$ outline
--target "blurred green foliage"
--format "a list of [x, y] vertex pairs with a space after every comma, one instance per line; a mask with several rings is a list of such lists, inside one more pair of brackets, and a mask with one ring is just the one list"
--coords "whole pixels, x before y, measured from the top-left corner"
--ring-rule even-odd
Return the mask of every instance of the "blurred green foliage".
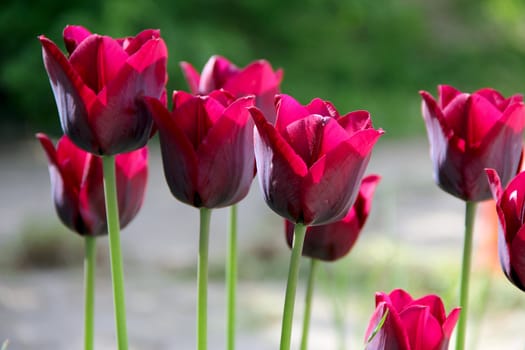
[[201, 0], [185, 1], [155, 0], [130, 2], [126, 0], [94, 0], [87, 2], [50, 0], [45, 2], [9, 0], [0, 5], [0, 33], [2, 44], [0, 55], [0, 122], [4, 136], [43, 130], [59, 134], [59, 124], [53, 97], [41, 60], [41, 48], [36, 36], [42, 33], [61, 45], [61, 31], [66, 24], [81, 24], [96, 32], [116, 36], [132, 35], [145, 28], [160, 28], [169, 48], [169, 89], [187, 89], [178, 65], [181, 60], [192, 62], [199, 70], [211, 55], [220, 53], [242, 67], [254, 59], [266, 58], [276, 67], [282, 67], [286, 73], [281, 90], [294, 96], [304, 103], [315, 97], [331, 100], [341, 112], [364, 108], [371, 112], [376, 126], [385, 128], [388, 137], [411, 136], [424, 133], [418, 90], [425, 89], [435, 94], [437, 84], [446, 83], [468, 92], [488, 85], [508, 94], [523, 91], [522, 82], [525, 72], [525, 52], [523, 43], [525, 38], [524, 3], [520, 0], [459, 0], [425, 1], [306, 0]]

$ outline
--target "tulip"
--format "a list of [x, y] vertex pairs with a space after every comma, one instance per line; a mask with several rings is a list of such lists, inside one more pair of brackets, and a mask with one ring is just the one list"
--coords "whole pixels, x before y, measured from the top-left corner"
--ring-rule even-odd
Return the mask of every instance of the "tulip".
[[345, 216], [356, 199], [360, 184], [374, 145], [383, 132], [372, 127], [369, 113], [365, 111], [356, 111], [340, 116], [332, 104], [317, 98], [313, 100], [306, 106], [301, 105], [291, 97], [286, 95], [279, 95], [276, 99], [277, 118], [274, 126], [267, 121], [257, 108], [249, 109], [256, 124], [255, 143], [255, 154], [259, 183], [266, 202], [273, 211], [292, 222], [307, 225], [317, 225], [326, 224], [340, 220]]
[[498, 246], [501, 266], [505, 274], [510, 282], [523, 291], [525, 291], [525, 231], [524, 227], [525, 221], [525, 172], [521, 172], [514, 178], [509, 183], [505, 189], [502, 188], [502, 183], [496, 171], [492, 169], [487, 169], [486, 171], [496, 204], [496, 206], [499, 222], [499, 227]]
[[497, 91], [487, 88], [479, 90], [471, 94], [461, 92], [450, 86], [442, 85], [438, 87], [439, 97], [437, 101], [426, 91], [419, 92], [423, 98], [422, 109], [430, 143], [430, 151], [434, 169], [434, 179], [443, 190], [465, 201], [481, 201], [491, 198], [490, 189], [484, 175], [484, 168], [494, 168], [500, 175], [504, 185], [517, 173], [522, 152], [522, 138], [525, 125], [525, 108], [520, 94], [505, 98]]
[[[225, 58], [220, 56], [212, 56], [204, 67], [202, 75], [190, 64], [186, 62], [181, 62], [181, 67], [190, 89], [193, 94], [208, 94], [214, 90], [223, 88], [231, 93], [236, 97], [255, 95], [255, 103], [263, 112], [268, 120], [275, 121], [274, 97], [279, 91], [279, 86], [282, 79], [282, 70], [274, 71], [270, 64], [264, 60], [260, 60], [253, 62], [243, 69], [237, 67]], [[234, 327], [235, 320], [234, 307], [236, 276], [236, 254], [237, 208], [235, 204], [230, 207], [230, 226], [228, 240], [226, 279], [227, 287], [227, 349], [234, 349], [235, 332]]]
[[[321, 260], [328, 261], [333, 261], [341, 258], [349, 252], [355, 243], [368, 217], [371, 208], [372, 200], [376, 187], [380, 180], [379, 175], [370, 175], [363, 179], [361, 185], [356, 201], [345, 217], [341, 220], [327, 225], [311, 226], [307, 228], [302, 255]], [[294, 225], [290, 221], [286, 221], [286, 237], [288, 245], [292, 247], [292, 242]]]
[[[44, 134], [36, 134], [48, 158], [53, 200], [59, 218], [67, 227], [83, 236], [99, 236], [107, 233], [106, 214], [104, 198], [102, 168], [102, 162], [100, 158], [77, 147], [73, 143], [66, 135], [58, 141], [56, 149], [49, 137]], [[122, 227], [126, 226], [137, 214], [143, 202], [147, 180], [148, 168], [147, 170], [148, 151], [146, 147], [116, 156], [116, 170], [119, 213]]]
[[415, 301], [405, 290], [397, 289], [388, 294], [381, 292], [376, 294], [376, 309], [372, 316], [365, 335], [366, 350], [389, 350], [393, 349], [406, 350], [448, 350], [448, 343], [460, 313], [460, 308], [453, 309], [447, 317], [442, 300], [436, 295], [427, 295]]
[[251, 63], [244, 68], [240, 69], [224, 57], [218, 56], [212, 56], [206, 64], [201, 74], [190, 64], [186, 62], [181, 62], [181, 67], [192, 94], [209, 94], [210, 92], [221, 88], [230, 92], [236, 97], [241, 97], [249, 95], [256, 95], [255, 105], [262, 110], [264, 115], [269, 121], [273, 122], [275, 118], [274, 96], [279, 93], [280, 85], [284, 72], [280, 69], [274, 71], [270, 63], [265, 60], [258, 60]]
[[43, 35], [39, 37], [43, 50], [43, 58], [57, 105], [62, 128], [65, 134], [79, 147], [88, 152], [100, 155], [113, 155], [138, 149], [144, 146], [152, 134], [153, 121], [144, 109], [140, 99], [144, 96], [159, 98], [165, 95], [167, 50], [158, 30], [146, 30], [133, 37], [118, 39], [91, 33], [85, 28], [78, 26], [67, 26], [62, 34], [70, 57], [66, 57], [54, 43]]
[[247, 195], [254, 175], [253, 127], [247, 107], [253, 106], [253, 96], [235, 100], [228, 92], [217, 90], [206, 96], [195, 96], [182, 91], [174, 91], [173, 96], [173, 111], [169, 112], [160, 101], [149, 97], [145, 101], [148, 109], [158, 125], [163, 163], [166, 180], [173, 195], [182, 202], [196, 207], [215, 208], [229, 206], [240, 201]]

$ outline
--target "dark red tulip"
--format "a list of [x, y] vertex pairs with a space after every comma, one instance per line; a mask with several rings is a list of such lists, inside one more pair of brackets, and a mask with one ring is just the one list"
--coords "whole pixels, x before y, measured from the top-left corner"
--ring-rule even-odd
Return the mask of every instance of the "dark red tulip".
[[277, 116], [275, 126], [268, 122], [257, 108], [249, 109], [257, 127], [255, 134], [255, 151], [257, 170], [260, 186], [266, 202], [271, 209], [281, 216], [293, 222], [308, 225], [317, 225], [326, 224], [340, 220], [346, 215], [356, 199], [361, 181], [369, 161], [373, 147], [384, 131], [373, 129], [368, 111], [356, 111], [340, 116], [332, 104], [320, 99], [314, 99], [306, 106], [301, 105], [291, 97], [286, 95], [277, 95], [276, 100]]
[[[339, 259], [348, 254], [355, 243], [368, 217], [371, 208], [372, 200], [376, 187], [380, 180], [379, 175], [369, 175], [362, 180], [358, 195], [356, 201], [347, 214], [342, 220], [330, 224], [315, 226], [308, 226], [306, 233], [302, 255], [326, 261], [333, 261]], [[286, 219], [286, 241], [291, 248], [293, 238], [294, 224]]]
[[525, 108], [520, 94], [505, 98], [497, 91], [487, 88], [479, 90], [471, 94], [461, 92], [450, 86], [440, 85], [438, 89], [439, 97], [437, 101], [426, 91], [419, 92], [423, 98], [422, 109], [430, 144], [430, 151], [434, 169], [434, 179], [443, 190], [465, 201], [481, 201], [491, 198], [490, 189], [484, 175], [484, 168], [495, 168], [505, 184], [517, 173], [522, 152], [523, 143], [522, 139], [525, 126]]
[[173, 109], [170, 113], [161, 102], [152, 98], [146, 99], [146, 104], [157, 124], [159, 131], [164, 171], [167, 182], [173, 195], [182, 202], [198, 207], [214, 208], [229, 206], [238, 202], [247, 195], [254, 175], [253, 126], [247, 107], [253, 106], [254, 96], [234, 100], [233, 96], [222, 90], [217, 90], [208, 95], [194, 95], [181, 91], [174, 91], [173, 96]]
[[[460, 309], [455, 307], [447, 317], [442, 300], [436, 295], [427, 295], [415, 301], [405, 290], [397, 289], [388, 294], [382, 292], [376, 293], [376, 309], [371, 319], [365, 335], [366, 350], [444, 350], [448, 349], [449, 340], [459, 317]], [[379, 326], [384, 317], [383, 325]]]
[[495, 170], [491, 169], [487, 169], [486, 171], [496, 204], [496, 207], [500, 225], [499, 228], [498, 245], [500, 261], [503, 270], [508, 279], [516, 286], [525, 292], [525, 172], [521, 172], [514, 178], [509, 183], [503, 190], [500, 178]]
[[[51, 140], [45, 134], [36, 134], [48, 158], [53, 200], [59, 217], [64, 224], [72, 230], [82, 235], [102, 235], [107, 233], [107, 229], [101, 158], [76, 147], [67, 136], [63, 136], [57, 143], [56, 149]], [[121, 227], [125, 227], [137, 214], [143, 202], [146, 187], [148, 172], [147, 164], [148, 158], [147, 146], [134, 151], [117, 155], [115, 160], [118, 204]]]
[[266, 118], [273, 123], [275, 116], [274, 97], [279, 91], [283, 73], [281, 69], [274, 71], [270, 63], [265, 60], [258, 60], [251, 63], [244, 68], [239, 68], [225, 58], [220, 56], [212, 56], [206, 64], [201, 74], [190, 64], [182, 61], [181, 65], [184, 75], [193, 94], [207, 94], [214, 90], [223, 89], [230, 92], [236, 97], [241, 97], [249, 95], [256, 95], [255, 105], [262, 110]]
[[85, 28], [78, 26], [67, 26], [63, 34], [65, 43], [70, 55], [66, 57], [54, 43], [43, 35], [39, 37], [43, 48], [43, 58], [57, 105], [63, 131], [79, 147], [91, 153], [102, 155], [112, 155], [137, 149], [145, 145], [152, 133], [153, 122], [140, 100], [144, 96], [160, 98], [165, 94], [167, 50], [158, 30], [146, 30], [133, 37], [118, 39], [91, 33]]

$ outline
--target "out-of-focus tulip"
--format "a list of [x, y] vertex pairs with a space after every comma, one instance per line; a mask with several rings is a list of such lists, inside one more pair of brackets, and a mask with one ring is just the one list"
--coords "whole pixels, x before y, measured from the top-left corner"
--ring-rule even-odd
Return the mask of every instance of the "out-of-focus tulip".
[[209, 95], [197, 96], [181, 91], [174, 91], [173, 96], [173, 109], [171, 114], [160, 101], [152, 98], [146, 99], [146, 105], [156, 122], [159, 131], [164, 171], [167, 182], [173, 195], [181, 201], [196, 207], [214, 208], [229, 206], [238, 202], [247, 195], [254, 175], [253, 126], [247, 107], [253, 106], [254, 96], [236, 99], [230, 94], [222, 90], [216, 90]]
[[508, 279], [516, 286], [525, 292], [525, 172], [521, 172], [514, 178], [509, 183], [504, 190], [496, 170], [488, 169], [486, 171], [496, 204], [496, 207], [500, 226], [498, 240], [498, 246], [500, 261], [503, 270]]
[[[371, 207], [373, 197], [376, 187], [380, 180], [379, 175], [369, 175], [363, 179], [359, 191], [356, 201], [347, 214], [342, 220], [327, 225], [311, 226], [307, 228], [302, 254], [309, 257], [326, 261], [333, 261], [341, 258], [349, 252], [355, 243], [368, 217]], [[286, 241], [291, 248], [293, 238], [294, 224], [286, 219]]]
[[[70, 229], [82, 235], [102, 235], [107, 233], [107, 229], [101, 158], [76, 147], [67, 136], [63, 136], [57, 143], [56, 149], [49, 137], [43, 134], [36, 134], [47, 156], [51, 181], [52, 195], [57, 213], [62, 222]], [[119, 214], [121, 226], [125, 227], [137, 214], [143, 202], [146, 187], [148, 172], [148, 153], [147, 146], [134, 151], [117, 155], [115, 163]]]
[[443, 190], [465, 201], [481, 201], [491, 198], [490, 189], [484, 175], [484, 168], [494, 168], [500, 175], [504, 185], [518, 172], [523, 144], [522, 138], [525, 125], [525, 108], [520, 94], [505, 98], [497, 91], [487, 88], [479, 90], [471, 94], [461, 92], [450, 86], [441, 85], [437, 88], [439, 96], [437, 101], [426, 91], [419, 92], [423, 98], [422, 109], [423, 117], [425, 121], [430, 144], [430, 151], [434, 169], [434, 179]]
[[63, 131], [79, 147], [88, 152], [100, 155], [112, 155], [130, 151], [143, 147], [149, 139], [152, 133], [153, 122], [140, 100], [144, 96], [159, 98], [165, 96], [167, 49], [159, 31], [148, 29], [133, 37], [118, 39], [91, 33], [85, 28], [78, 26], [67, 26], [62, 34], [70, 57], [66, 57], [54, 43], [43, 35], [39, 37], [43, 48], [43, 59], [55, 98]]
[[356, 199], [361, 181], [369, 161], [373, 147], [384, 131], [373, 129], [368, 111], [356, 111], [340, 116], [332, 104], [320, 99], [314, 99], [306, 106], [301, 105], [291, 97], [286, 95], [279, 95], [276, 99], [277, 118], [274, 126], [268, 122], [257, 108], [249, 109], [257, 127], [255, 134], [255, 154], [259, 183], [266, 202], [273, 211], [294, 223], [309, 225], [326, 224], [340, 220], [346, 215]]
[[212, 90], [223, 89], [230, 92], [236, 97], [241, 97], [249, 95], [256, 95], [255, 104], [263, 113], [267, 119], [272, 122], [275, 120], [274, 96], [279, 92], [283, 73], [281, 69], [274, 71], [270, 63], [265, 60], [258, 60], [251, 63], [247, 66], [243, 68], [239, 68], [224, 57], [215, 55], [210, 58], [206, 64], [201, 74], [190, 64], [186, 62], [181, 62], [181, 67], [192, 94], [209, 94]]
[[376, 294], [376, 309], [371, 319], [365, 335], [366, 350], [448, 350], [448, 343], [459, 316], [460, 308], [453, 309], [447, 317], [442, 300], [436, 295], [428, 295], [416, 300], [403, 290], [397, 289], [388, 294], [381, 292]]

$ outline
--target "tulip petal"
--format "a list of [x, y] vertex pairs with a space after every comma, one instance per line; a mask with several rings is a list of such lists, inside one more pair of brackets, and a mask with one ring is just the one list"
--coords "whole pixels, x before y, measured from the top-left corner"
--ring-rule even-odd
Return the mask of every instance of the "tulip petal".
[[369, 161], [373, 146], [383, 132], [372, 129], [366, 129], [355, 134], [345, 142], [341, 143], [322, 157], [310, 167], [309, 172], [303, 183], [304, 192], [303, 197], [304, 215], [306, 223], [325, 224], [342, 219], [354, 203], [358, 193], [359, 186]]
[[439, 85], [438, 88], [438, 93], [439, 99], [438, 104], [443, 110], [457, 95], [461, 94], [461, 92], [453, 87], [448, 85]]
[[100, 92], [106, 85], [110, 81], [114, 79], [126, 61], [128, 55], [117, 42], [117, 41], [107, 36], [91, 35], [80, 43], [72, 54], [69, 61], [76, 71], [82, 78], [83, 82], [95, 92]]
[[65, 27], [63, 32], [63, 36], [67, 51], [71, 55], [72, 53], [81, 42], [91, 35], [90, 31], [82, 26], [74, 25], [69, 25]]
[[[370, 320], [365, 336], [365, 341], [368, 341], [365, 345], [365, 350], [411, 350], [407, 335], [402, 322], [396, 310], [391, 307], [387, 302], [380, 302], [377, 306]], [[371, 339], [373, 331], [377, 329], [381, 321], [385, 316], [386, 313], [386, 317], [382, 326]]]
[[77, 190], [86, 175], [85, 172], [86, 164], [88, 161], [88, 153], [80, 149], [76, 146], [73, 143], [68, 137], [63, 137], [57, 142], [56, 159], [65, 177], [72, 180], [71, 186], [74, 186]]
[[202, 204], [201, 199], [196, 197], [197, 179], [197, 157], [193, 146], [186, 136], [182, 129], [179, 128], [176, 121], [163, 104], [157, 99], [146, 97], [144, 101], [154, 120], [158, 127], [159, 132], [164, 171], [167, 182], [173, 195], [178, 199], [188, 204], [199, 207]]
[[214, 90], [223, 88], [227, 80], [239, 72], [239, 69], [231, 62], [222, 56], [214, 55], [208, 61], [203, 68], [199, 84], [199, 92], [202, 94], [207, 94]]
[[[371, 208], [373, 193], [379, 181], [380, 177], [376, 175], [370, 175], [363, 179], [356, 202], [342, 220], [326, 225], [310, 226], [307, 228], [302, 255], [326, 261], [333, 261], [341, 258], [347, 254], [352, 248], [359, 236], [361, 230], [365, 223]], [[285, 224], [287, 242], [290, 248], [292, 244], [294, 225], [286, 219]]]
[[368, 129], [373, 128], [369, 112], [364, 110], [354, 111], [349, 113], [342, 117], [337, 120], [340, 125], [350, 134], [352, 134], [360, 130]]
[[495, 169], [487, 168], [489, 169], [485, 169], [486, 175], [487, 173], [487, 178], [490, 186], [494, 201], [498, 201], [499, 200], [503, 192], [501, 181]]
[[467, 146], [475, 148], [481, 143], [484, 138], [499, 120], [501, 116], [501, 112], [490, 102], [484, 97], [478, 94], [473, 94], [471, 97], [471, 104], [466, 122], [469, 124], [467, 128]]
[[130, 57], [138, 51], [149, 41], [153, 39], [160, 39], [160, 30], [156, 29], [146, 29], [141, 32], [134, 37], [132, 37], [126, 40], [126, 44], [122, 47]]
[[49, 164], [49, 171], [51, 183], [51, 192], [57, 213], [61, 221], [70, 229], [81, 234], [85, 234], [89, 232], [78, 209], [78, 185], [74, 185], [73, 181], [65, 175], [59, 165], [55, 149], [50, 139], [44, 134], [39, 133], [37, 136], [48, 158]]
[[174, 101], [176, 105], [173, 110], [173, 117], [179, 127], [184, 133], [193, 146], [196, 151], [199, 148], [209, 131], [217, 120], [219, 120], [226, 108], [220, 102], [215, 99], [208, 96], [199, 96], [186, 99], [187, 93], [183, 92], [178, 92]]
[[[274, 72], [268, 61], [262, 60], [253, 62], [241, 70], [236, 69], [237, 74], [231, 74], [231, 67], [228, 66], [229, 78], [222, 83], [221, 87], [237, 96], [242, 96], [252, 94], [258, 95], [274, 89], [279, 85], [280, 81]], [[226, 79], [228, 76], [226, 73]]]
[[440, 297], [436, 295], [431, 294], [415, 300], [411, 304], [418, 305], [422, 305], [428, 307], [431, 315], [436, 318], [437, 321], [441, 324], [445, 323], [446, 317], [446, 312], [442, 301]]
[[441, 127], [449, 133], [454, 135], [455, 138], [450, 137], [449, 143], [456, 138], [462, 141], [461, 142], [462, 148], [467, 148], [470, 144], [472, 129], [476, 127], [473, 125], [476, 121], [471, 114], [466, 119], [465, 116], [470, 109], [469, 108], [472, 104], [472, 95], [465, 93], [457, 95], [445, 108], [438, 110], [443, 113], [436, 113], [436, 117], [440, 122]]
[[440, 350], [439, 347], [443, 338], [443, 331], [439, 322], [432, 316], [428, 307], [419, 305], [413, 305], [401, 311], [399, 315], [403, 323], [408, 335], [411, 350]]
[[229, 206], [238, 202], [247, 195], [254, 175], [254, 155], [253, 148], [246, 145], [253, 145], [253, 124], [247, 108], [253, 105], [254, 97], [245, 97], [237, 100], [225, 110], [223, 116], [216, 121], [199, 147], [197, 154], [199, 161], [198, 179], [197, 186], [204, 206], [210, 208]]
[[[402, 310], [413, 302], [413, 299], [409, 293], [402, 289], [396, 289], [387, 295], [384, 293], [376, 293], [376, 305], [380, 301], [384, 299], [389, 301], [393, 306], [397, 312], [401, 312]], [[388, 299], [384, 298], [388, 295]]]
[[483, 88], [473, 93], [474, 95], [478, 95], [482, 96], [496, 107], [498, 110], [503, 111], [511, 104], [518, 102], [522, 102], [523, 99], [521, 95], [514, 95], [507, 99], [496, 90], [489, 88]]
[[497, 207], [501, 208], [505, 218], [504, 223], [506, 241], [509, 242], [513, 241], [514, 236], [519, 230], [523, 224], [525, 218], [523, 213], [525, 201], [525, 191], [522, 190], [525, 188], [525, 172], [521, 172], [510, 182], [497, 203]]
[[[492, 168], [497, 169], [502, 184], [505, 185], [516, 175], [519, 169], [523, 148], [523, 144], [522, 135], [525, 128], [525, 106], [521, 103], [509, 106], [502, 116], [494, 125], [485, 137], [477, 151], [476, 158], [479, 162], [472, 165], [472, 176], [475, 176], [474, 172], [480, 172], [485, 168]], [[480, 186], [486, 186], [486, 182], [480, 182]]]
[[[266, 201], [275, 212], [284, 217], [294, 222], [302, 222], [303, 218], [303, 214], [300, 207], [301, 199], [300, 192], [301, 190], [302, 178], [309, 172], [302, 158], [298, 156], [292, 148], [282, 137], [270, 123], [266, 121], [261, 112], [256, 108], [252, 106], [249, 110], [257, 128], [254, 134], [255, 142], [255, 156], [258, 161], [256, 162], [259, 182]], [[295, 206], [288, 205], [293, 202]]]
[[[371, 210], [372, 201], [376, 188], [382, 178], [378, 175], [368, 175], [362, 180], [357, 199], [354, 205], [355, 213], [358, 223], [359, 221], [360, 228], [362, 228], [366, 222], [366, 221]], [[343, 220], [346, 221], [346, 216]]]
[[82, 79], [56, 45], [44, 36], [39, 36], [43, 49], [43, 57], [45, 66], [47, 71], [58, 109], [62, 128], [66, 134], [75, 140], [76, 145], [86, 150], [90, 150], [98, 141], [88, 122], [88, 114], [87, 110], [97, 98], [91, 89], [84, 84]]
[[460, 315], [461, 309], [459, 308], [454, 308], [449, 314], [446, 319], [442, 325], [443, 332], [444, 338], [441, 349], [448, 349], [448, 343], [451, 337], [453, 331], [456, 325]]
[[195, 96], [191, 94], [184, 91], [176, 90], [174, 90], [172, 94], [172, 106], [173, 104], [172, 110], [175, 110], [181, 107], [186, 102], [195, 98]]
[[[141, 73], [152, 66], [158, 67], [151, 73], [156, 79], [156, 80], [165, 83], [167, 79], [165, 69], [161, 69], [164, 67], [167, 60], [168, 52], [165, 42], [160, 38], [155, 38], [147, 41], [135, 52], [130, 56], [126, 63], [139, 73]], [[152, 90], [151, 87], [146, 84], [146, 91]], [[159, 63], [165, 64], [160, 66]], [[146, 92], [143, 94], [148, 95], [148, 93]], [[165, 88], [163, 84], [161, 88]], [[157, 97], [157, 96], [150, 95], [150, 96]]]
[[186, 62], [181, 62], [180, 65], [182, 71], [185, 79], [192, 94], [198, 94], [199, 92], [200, 75], [199, 73], [190, 63]]
[[509, 257], [511, 270], [508, 276], [513, 283], [522, 290], [525, 291], [525, 226], [522, 226], [518, 231], [510, 243], [509, 248]]
[[275, 103], [277, 111], [277, 115], [275, 123], [275, 127], [281, 134], [287, 126], [293, 122], [304, 118], [311, 114], [309, 111], [297, 101], [289, 95], [282, 94], [275, 97]]
[[45, 152], [46, 155], [50, 166], [58, 166], [58, 162], [57, 160], [55, 147], [52, 142], [50, 138], [45, 134], [43, 133], [37, 133], [36, 136]]
[[310, 114], [317, 114], [323, 116], [329, 116], [336, 119], [340, 117], [338, 112], [332, 103], [323, 100], [319, 98], [314, 98], [309, 104], [304, 107], [309, 111]]
[[102, 185], [103, 181], [103, 177], [102, 160], [98, 157], [91, 154], [87, 154], [85, 169], [85, 175], [84, 180], [80, 187], [78, 208], [90, 235], [102, 235], [107, 233], [107, 229], [104, 190]]
[[[422, 97], [422, 113], [427, 129], [431, 145], [435, 145], [434, 144], [438, 138], [437, 135], [442, 134], [442, 138], [448, 141], [448, 140], [453, 138], [454, 132], [449, 126], [446, 121], [442, 111], [438, 104], [432, 95], [425, 91], [421, 91], [419, 92]], [[459, 146], [461, 146], [457, 140], [453, 143]], [[457, 135], [455, 138], [457, 139]]]
[[116, 177], [120, 222], [121, 228], [124, 228], [137, 214], [143, 204], [146, 188], [148, 176], [148, 149], [147, 146], [128, 153], [119, 154], [115, 157]]
[[339, 126], [335, 119], [318, 115], [310, 115], [308, 117], [292, 122], [283, 130], [282, 135], [295, 151], [304, 160], [305, 164], [309, 167], [317, 161], [321, 155], [328, 153], [340, 143], [349, 138], [350, 136], [344, 129]]

